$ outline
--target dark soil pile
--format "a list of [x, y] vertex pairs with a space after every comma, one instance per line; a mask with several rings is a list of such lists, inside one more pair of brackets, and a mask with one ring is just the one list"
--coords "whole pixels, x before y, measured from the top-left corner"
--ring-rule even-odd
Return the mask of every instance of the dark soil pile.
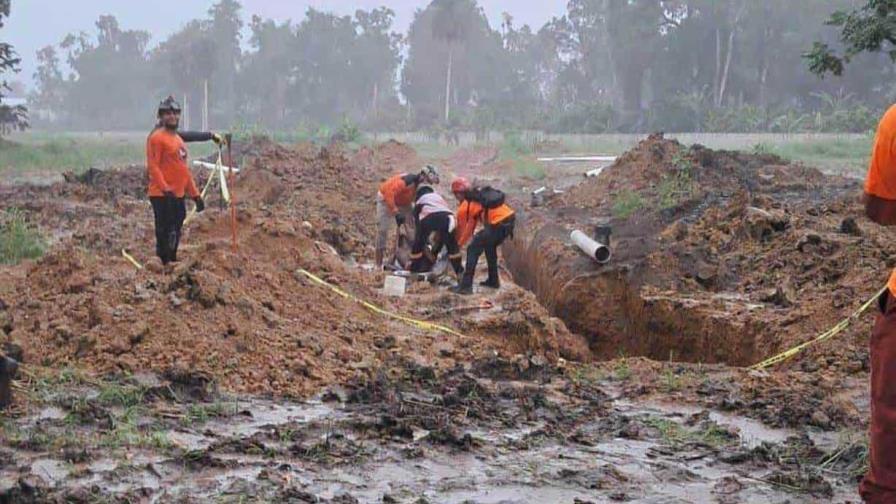
[[[509, 263], [518, 281], [536, 292], [541, 300], [574, 331], [587, 335], [597, 356], [643, 355], [662, 360], [674, 359], [748, 365], [814, 336], [846, 316], [884, 284], [896, 252], [894, 235], [862, 218], [859, 182], [825, 174], [771, 155], [716, 151], [699, 146], [688, 147], [655, 134], [621, 157], [598, 177], [588, 180], [551, 202], [547, 209], [530, 212], [521, 226], [523, 239], [509, 245]], [[866, 317], [835, 343], [824, 346], [825, 360], [817, 363], [812, 351], [802, 356], [802, 366], [837, 365], [856, 372], [867, 365], [864, 347], [872, 317]], [[569, 244], [569, 231], [578, 228], [591, 235], [598, 224], [612, 226], [613, 259], [608, 266], [599, 267]]]

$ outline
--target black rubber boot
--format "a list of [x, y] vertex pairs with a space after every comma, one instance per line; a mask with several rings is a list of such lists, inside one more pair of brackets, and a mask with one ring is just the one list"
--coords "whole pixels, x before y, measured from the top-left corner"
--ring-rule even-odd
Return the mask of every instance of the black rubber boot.
[[495, 280], [489, 279], [486, 280], [479, 283], [481, 284], [478, 285], [485, 287], [493, 289], [499, 289], [500, 287], [500, 281], [496, 279]]
[[451, 291], [457, 294], [466, 295], [473, 294], [473, 289], [472, 287], [473, 279], [472, 275], [469, 270], [464, 274], [460, 283], [460, 284], [452, 288], [451, 287]]
[[471, 286], [465, 286], [462, 284], [455, 286], [450, 289], [453, 293], [461, 295], [469, 295], [473, 294], [473, 290]]

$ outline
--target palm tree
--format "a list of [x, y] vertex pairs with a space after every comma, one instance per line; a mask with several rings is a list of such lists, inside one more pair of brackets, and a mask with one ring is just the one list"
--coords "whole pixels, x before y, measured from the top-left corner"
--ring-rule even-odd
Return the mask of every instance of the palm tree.
[[432, 31], [433, 37], [447, 44], [449, 53], [447, 65], [445, 93], [445, 121], [448, 122], [450, 115], [450, 104], [452, 71], [455, 48], [466, 40], [469, 32], [469, 18], [468, 13], [476, 8], [469, 4], [469, 0], [433, 0], [434, 14], [432, 20]]

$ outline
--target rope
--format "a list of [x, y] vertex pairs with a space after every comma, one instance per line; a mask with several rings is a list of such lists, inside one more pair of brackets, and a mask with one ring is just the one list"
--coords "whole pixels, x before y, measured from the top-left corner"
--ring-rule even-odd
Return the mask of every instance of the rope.
[[761, 370], [784, 361], [798, 354], [809, 347], [832, 338], [844, 330], [848, 327], [875, 303], [876, 300], [886, 291], [887, 287], [884, 287], [862, 305], [857, 310], [828, 330], [811, 340], [803, 343], [778, 354], [770, 358], [749, 367], [750, 370]]
[[465, 335], [455, 330], [445, 326], [400, 315], [383, 309], [369, 302], [359, 298], [329, 283], [317, 276], [303, 269], [298, 269], [299, 273], [303, 274], [315, 283], [328, 288], [341, 297], [355, 301], [371, 311], [389, 318], [395, 319], [425, 330], [437, 331], [464, 338]]

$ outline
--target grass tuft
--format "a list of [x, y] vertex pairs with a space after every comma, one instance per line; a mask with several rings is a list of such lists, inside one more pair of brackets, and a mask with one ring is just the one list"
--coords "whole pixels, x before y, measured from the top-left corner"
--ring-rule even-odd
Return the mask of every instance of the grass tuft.
[[617, 218], [623, 219], [627, 219], [643, 208], [645, 204], [641, 195], [636, 192], [629, 190], [623, 190], [617, 195], [612, 207], [613, 213]]
[[17, 264], [23, 260], [39, 258], [44, 254], [47, 246], [45, 238], [36, 227], [28, 223], [23, 213], [15, 208], [0, 215], [0, 264]]

